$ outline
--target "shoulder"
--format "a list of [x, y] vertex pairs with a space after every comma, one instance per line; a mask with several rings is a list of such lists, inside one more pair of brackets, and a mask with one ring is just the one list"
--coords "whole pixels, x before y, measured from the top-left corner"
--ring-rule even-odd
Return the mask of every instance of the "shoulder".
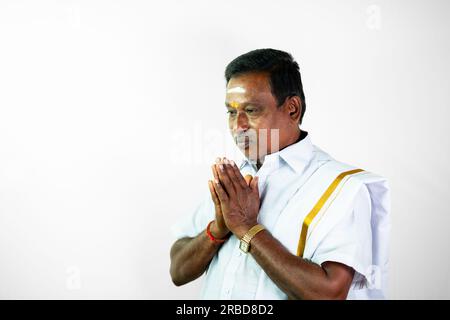
[[316, 154], [316, 161], [322, 164], [321, 169], [325, 172], [332, 177], [346, 176], [353, 181], [358, 182], [362, 184], [366, 184], [378, 182], [386, 182], [387, 180], [384, 176], [370, 171], [363, 167], [359, 167], [354, 165], [342, 162], [335, 159], [318, 147], [314, 146], [314, 151]]
[[317, 176], [321, 179], [326, 179], [328, 182], [330, 187], [335, 184], [336, 189], [342, 188], [353, 191], [349, 192], [355, 195], [358, 193], [368, 193], [371, 199], [378, 202], [389, 203], [389, 197], [390, 189], [387, 179], [381, 175], [370, 171], [363, 167], [359, 167], [354, 165], [339, 161], [333, 158], [319, 148], [316, 147], [315, 153], [317, 151], [316, 161], [321, 162], [320, 169], [321, 173]]

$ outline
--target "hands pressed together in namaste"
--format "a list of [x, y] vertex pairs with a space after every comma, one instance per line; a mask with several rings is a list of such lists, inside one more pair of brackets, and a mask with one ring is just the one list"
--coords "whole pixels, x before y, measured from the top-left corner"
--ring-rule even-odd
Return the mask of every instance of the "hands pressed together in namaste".
[[215, 220], [211, 226], [211, 231], [215, 238], [223, 239], [231, 232], [239, 239], [243, 237], [248, 230], [257, 224], [257, 218], [260, 206], [260, 200], [258, 186], [258, 177], [253, 178], [249, 175], [243, 177], [234, 161], [223, 158], [217, 158], [216, 163], [212, 165], [212, 169], [214, 180], [208, 182], [209, 188], [215, 207]]

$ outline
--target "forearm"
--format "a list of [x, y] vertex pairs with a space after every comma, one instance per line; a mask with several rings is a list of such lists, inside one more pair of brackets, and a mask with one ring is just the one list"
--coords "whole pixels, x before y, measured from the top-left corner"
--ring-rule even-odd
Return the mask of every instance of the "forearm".
[[290, 299], [334, 299], [345, 298], [347, 294], [346, 290], [339, 287], [330, 279], [325, 269], [318, 265], [296, 256], [292, 254], [276, 239], [266, 230], [256, 235], [252, 240], [250, 252], [257, 262], [272, 280], [281, 290], [287, 294]]
[[170, 255], [171, 259], [170, 272], [174, 284], [178, 286], [185, 284], [196, 279], [203, 274], [214, 256], [220, 248], [221, 244], [216, 244], [209, 239], [204, 231], [194, 238], [183, 238], [175, 242], [171, 249]]

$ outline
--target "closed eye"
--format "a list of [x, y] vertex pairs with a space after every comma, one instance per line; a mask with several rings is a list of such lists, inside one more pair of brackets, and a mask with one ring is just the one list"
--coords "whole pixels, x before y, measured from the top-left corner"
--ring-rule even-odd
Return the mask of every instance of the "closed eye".
[[250, 114], [255, 114], [259, 111], [258, 108], [248, 108], [244, 110], [247, 112], [245, 113]]

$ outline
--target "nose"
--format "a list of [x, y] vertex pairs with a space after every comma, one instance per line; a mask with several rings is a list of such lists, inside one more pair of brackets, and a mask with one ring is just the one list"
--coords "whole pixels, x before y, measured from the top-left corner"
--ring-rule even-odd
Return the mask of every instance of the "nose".
[[249, 128], [249, 124], [247, 114], [246, 116], [245, 112], [238, 112], [238, 113], [235, 125], [235, 129], [236, 133], [241, 133], [247, 131]]

